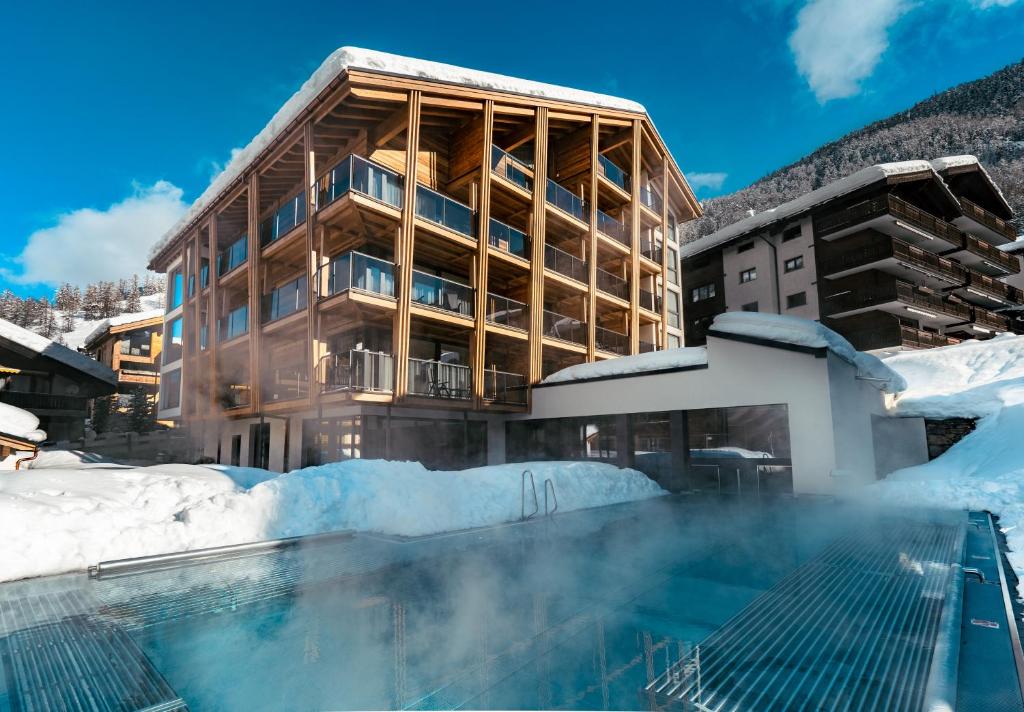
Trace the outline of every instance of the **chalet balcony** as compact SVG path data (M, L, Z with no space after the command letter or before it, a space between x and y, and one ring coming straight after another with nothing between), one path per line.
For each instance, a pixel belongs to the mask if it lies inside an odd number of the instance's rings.
M388 394L393 393L394 373L394 359L391 354L364 350L351 350L347 352L329 354L320 359L318 366L318 383L321 393L350 392Z
M117 371L118 382L123 384L136 385L155 386L159 385L159 374L156 372L143 370L122 368Z
M3 402L12 406L32 411L46 410L51 411L86 411L87 398L80 396L20 391L2 390L0 394Z
M529 328L529 309L527 304L493 293L487 293L485 319L489 323L525 331Z
M587 326L585 322L552 311L544 310L543 315L543 335L552 338L583 346L587 345Z
M533 166L515 157L496 146L492 145L491 162L491 168L493 173L528 192L532 192L534 180L534 170Z
M401 209L403 204L404 176L354 154L351 154L323 175L317 180L316 207L318 211L331 204L351 191L397 209Z
M639 293L639 305L641 308L652 312L661 313L661 296L654 293L640 288Z
M323 293L318 296L323 299L351 290L385 297L394 298L394 263L354 251L349 251L333 258L329 263L318 270L317 284L323 284ZM326 284L321 283L320 271L326 269Z
M657 350L656 344L642 340L639 340L639 353L646 353L653 352Z
M630 244L630 230L626 225L602 211L598 209L596 210L597 226L598 232L628 247Z
M988 330L999 332L1005 332L1009 330L1009 320L1005 317L1001 315L980 307L972 307L972 320L974 324Z
M642 186L639 191L640 197L640 204L644 207L660 215L663 208L663 202L661 196L648 187Z
M417 270L413 270L412 281L412 301L416 304L469 317L474 316L474 289L467 285Z
M289 366L275 367L264 371L262 382L262 400L267 403L271 403L305 399L309 394L309 377L307 368L302 365L293 365Z
M528 389L526 377L522 374L486 369L484 375L484 382L483 401L490 403L509 405L525 406L528 401Z
M306 192L302 191L279 207L272 215L260 223L259 230L260 247L265 247L287 234L306 221Z
M545 244L545 257L544 264L545 268L582 283L588 283L587 265L585 261L550 244Z
M275 289L270 293L261 296L261 323L266 324L276 321L306 308L307 302L308 283L306 277L302 276Z
M614 163L602 154L598 154L597 173L622 190L628 193L630 190L630 177L628 173Z
M248 236L243 234L225 249L220 251L216 258L217 277L221 277L233 271L246 262L248 254Z
M530 259L529 248L529 238L525 233L510 226L492 217L489 222L488 241L489 245L504 252L526 259Z
M895 279L887 275L878 275L882 278L844 289L836 283L830 286L834 293L823 300L822 315L837 318L875 310L886 311L901 317L940 324L971 321L971 311L968 306L945 300L937 295L921 292L910 283Z
M420 218L468 237L475 239L476 235L474 213L470 207L460 202L422 185L416 185L416 215Z
M472 396L472 372L469 366L438 361L408 358L408 394L415 396L451 400L470 400Z
M914 350L960 344L961 339L924 330L900 322L897 318L887 314L877 312L862 324L862 328L850 330L844 329L842 319L834 325L846 339L856 348L861 351L906 349Z
M816 234L825 240L833 240L853 232L870 228L898 237L904 241L932 252L941 253L962 247L964 234L955 226L891 194L886 194L854 205L844 210L816 219L814 223Z
M964 215L989 231L998 243L1017 240L1017 232L1014 226L996 215L965 198L960 196L959 200Z
M889 238L863 248L847 250L841 254L821 260L821 274L833 279L871 270L876 270L918 282L923 282L932 287L944 288L965 283L968 277L968 270L958 263L924 250L896 238Z
M547 204L556 208L579 221L587 222L589 218L589 207L583 199L557 183L553 179L548 179L546 197Z
M659 240L654 240L648 237L643 237L640 242L641 255L646 258L660 265L663 257L663 243Z
M603 327L595 326L595 346L600 350L621 355L628 355L630 351L629 336Z
M226 316L222 317L218 320L218 341L225 342L247 334L249 329L248 318L248 305L242 305L229 312Z
M956 291L961 298L984 307L1002 307L1021 302L1022 295L1020 290L997 279L969 270L967 280Z
M597 289L602 292L626 301L630 299L629 283L624 279L616 275L597 267L597 274L596 281Z
M1020 261L1017 255L1006 253L994 246L972 235L966 234L960 250L956 254L957 259L978 271L991 276L1003 276L1020 273Z

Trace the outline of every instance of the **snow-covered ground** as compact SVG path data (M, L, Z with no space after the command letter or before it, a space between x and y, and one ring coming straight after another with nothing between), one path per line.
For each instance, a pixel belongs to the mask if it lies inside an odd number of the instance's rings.
M980 417L976 430L930 463L897 471L866 490L866 496L884 503L906 506L927 506L990 510L997 514L1011 550L1008 558L1019 576L1024 578L1024 437L1024 337L1007 335L987 341L969 341L953 346L899 354L886 359L885 363L904 377L909 386L895 401L896 414L931 418Z
M641 473L600 463L550 462L492 466L454 472L428 471L418 463L354 460L298 470L281 475L263 470L220 466L170 465L137 468L101 463L77 462L79 455L47 455L54 467L36 467L22 472L0 472L0 581L81 569L100 561L338 530L353 530L412 536L497 524L518 519L521 512L521 472L531 469L539 489L548 477L554 482L561 512L664 495L664 490Z
M73 316L74 328L70 331L62 334L64 345L73 350L77 350L83 347L91 335L100 327L113 323L125 323L158 315L163 312L165 299L163 293L149 295L140 297L142 311L135 313L126 313L112 319L85 319L78 315ZM56 311L57 325L63 324L64 312Z

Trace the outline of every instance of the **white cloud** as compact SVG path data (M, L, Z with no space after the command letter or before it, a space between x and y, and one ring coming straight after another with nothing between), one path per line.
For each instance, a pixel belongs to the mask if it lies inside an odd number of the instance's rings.
M182 200L182 190L169 182L159 181L150 186L135 186L133 194L103 210L84 208L60 215L55 225L38 230L30 235L22 252L13 260L21 269L20 274L3 269L3 276L16 283L56 285L65 281L80 285L99 280L114 280L145 271L150 248L183 214L187 207Z
M970 0L971 5L979 9L986 9L994 7L1009 7L1017 2L1017 0Z
M690 186L695 190L705 188L715 190L720 189L728 175L726 172L695 172L691 173L687 173L685 177Z
M798 71L805 77L820 103L851 96L860 92L860 83L871 75L889 44L888 35L889 29L914 6L907 0L811 0L797 13L797 24L789 39L789 46L794 55ZM986 2L1004 0L980 0Z

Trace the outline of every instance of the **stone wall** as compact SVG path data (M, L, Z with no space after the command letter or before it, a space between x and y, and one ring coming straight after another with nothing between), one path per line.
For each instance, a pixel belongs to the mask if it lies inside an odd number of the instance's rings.
M951 447L975 429L977 418L949 418L945 419L925 419L929 459L933 460L945 452Z

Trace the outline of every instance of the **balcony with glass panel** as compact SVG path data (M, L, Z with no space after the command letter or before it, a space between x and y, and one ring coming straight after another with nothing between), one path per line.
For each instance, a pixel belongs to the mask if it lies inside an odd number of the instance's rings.
M447 400L467 401L472 399L472 371L469 366L436 360L408 358L407 390L410 396Z
M512 255L526 260L530 260L530 252L529 239L526 233L494 218L490 218L489 222L488 241L489 246L505 254Z
M597 229L599 234L609 238L619 245L621 245L628 249L631 244L631 236L629 227L619 220L607 214L600 210L596 210L596 217Z
M246 303L231 310L224 316L218 319L218 341L223 343L237 339L247 334L249 329L248 306Z
M553 213L571 221L584 229L588 228L589 214L589 207L584 199L551 179L548 179L546 193L546 202L548 206L555 209Z
M600 350L609 353L613 353L621 356L630 354L630 347L629 338L627 334L616 331L600 326L595 326L595 347Z
M650 218L652 222L660 222L662 213L663 205L662 196L658 193L650 186L641 186L639 190L640 205L644 210L649 212Z
M306 192L304 191L286 201L269 216L260 222L259 233L260 247L264 248L290 233L298 227L305 224L306 218Z
M353 394L373 394L379 396L389 396L394 391L394 359L392 354L362 349L352 349L339 353L326 354L318 363L318 386L322 394L344 393Z
M631 180L629 173L603 154L599 154L596 168L599 181L599 188L605 188L602 194L621 203L630 200Z
M395 289L394 263L355 251L348 251L332 258L329 262L318 269L316 279L318 297L325 309L337 302L346 299L394 309ZM344 299L338 295L345 295Z
M529 308L527 304L501 295L489 292L487 296L485 318L487 324L491 324L508 329L513 329L524 333L528 330L529 322Z
M515 406L527 406L529 391L526 378L524 374L485 368L484 375L483 399L485 403L498 405Z
M545 244L545 253L544 263L545 269L561 275L584 285L588 282L588 274L586 261L550 244Z
M247 234L242 234L217 254L216 261L217 277L221 278L230 273L234 272L237 268L246 263L248 255L248 238Z
M422 185L416 185L416 217L431 225L447 229L465 238L472 240L476 240L476 222L474 212L470 207L450 197Z
M309 394L309 372L305 364L294 363L289 365L278 366L270 365L265 366L263 370L261 398L264 404L271 405L275 403L306 399Z
M491 168L493 175L499 179L498 184L510 188L515 192L521 192L525 198L530 198L528 194L532 193L534 182L534 167L529 163L518 158L496 146L492 144L491 153Z
M474 315L474 289L468 285L419 270L414 269L412 273L412 302L414 311L426 315L441 313L471 319ZM417 308L423 308L420 312Z
M623 301L628 302L630 298L629 282L622 277L597 267L596 284L599 296L603 295L607 295Z
M587 347L587 325L584 321L546 309L543 313L543 337L555 340L580 347Z
M307 305L308 282L304 275L276 288L269 293L261 296L261 323L265 325L276 322L305 309Z
M351 154L319 177L316 183L315 205L321 221L326 220L334 214L333 206L347 196L356 196L360 206L381 209L393 218L399 218L403 204L404 186L404 179L402 175L357 155Z

